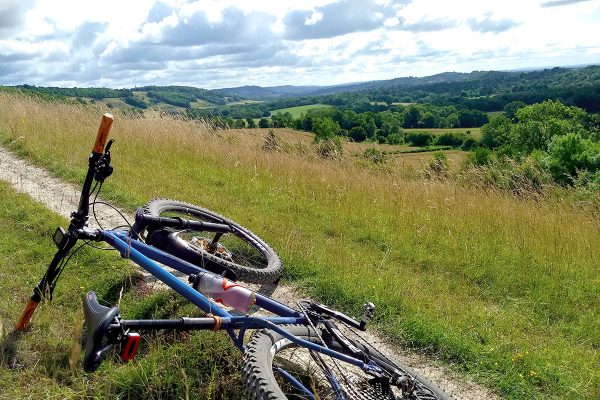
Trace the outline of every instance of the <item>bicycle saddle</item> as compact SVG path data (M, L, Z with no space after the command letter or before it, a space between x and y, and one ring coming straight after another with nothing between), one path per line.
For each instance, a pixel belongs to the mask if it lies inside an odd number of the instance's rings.
M118 322L117 318L119 314L118 306L110 308L100 305L94 291L90 291L84 298L83 304L85 319L87 326L85 355L83 361L83 367L86 372L91 372L95 371L103 360L107 351L117 342L117 337L110 337L108 329L111 323Z

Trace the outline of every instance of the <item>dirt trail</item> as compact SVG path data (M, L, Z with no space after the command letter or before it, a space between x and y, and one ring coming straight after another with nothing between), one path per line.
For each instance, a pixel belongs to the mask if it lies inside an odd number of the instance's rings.
M27 194L43 204L51 210L67 218L78 207L80 187L62 181L43 169L32 165L0 147L0 179L8 182L17 190ZM384 350L398 360L408 365L424 375L456 399L474 400L485 399L498 399L499 397L487 389L469 381L463 376L451 370L440 363L408 350L393 348L377 333L371 332L365 335L365 339L372 343L376 348ZM269 295L274 299L293 306L304 296L292 286L280 285L265 285L258 287L254 285L248 285L261 292ZM100 223L106 227L113 227L123 224L123 219L115 212L106 207L97 209L102 216ZM157 289L166 287L143 271L147 282ZM92 217L91 226L95 224Z

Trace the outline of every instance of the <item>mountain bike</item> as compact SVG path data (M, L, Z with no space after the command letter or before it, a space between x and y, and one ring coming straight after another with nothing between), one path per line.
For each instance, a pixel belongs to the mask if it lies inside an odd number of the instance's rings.
M90 157L78 210L73 213L67 230L58 228L52 238L58 249L46 272L36 287L16 326L19 331L27 328L38 302L51 298L57 282L71 257L80 247L96 242L104 242L160 280L205 313L204 317L184 317L172 319L123 319L118 308L101 306L93 290L86 294L83 303L86 325L84 367L85 372L94 372L110 352L117 348L123 362L135 358L141 337L137 332L147 330L200 330L225 331L244 355L242 371L248 397L256 399L450 399L439 388L417 372L389 357L361 337L374 313L374 304L365 303L359 320L311 300L300 300L295 309L239 284L237 278L266 282L278 279L282 264L273 250L255 234L226 218L199 207L178 201L159 199L136 211L135 223L109 230L90 228L88 224L90 203L95 218L94 206L103 182L112 172L110 149L112 141L106 142L113 117L105 113ZM262 309L270 312L273 316L251 316L250 309ZM181 280L166 267L187 275L187 283ZM246 332L254 330L248 342ZM89 203L94 192L97 196Z

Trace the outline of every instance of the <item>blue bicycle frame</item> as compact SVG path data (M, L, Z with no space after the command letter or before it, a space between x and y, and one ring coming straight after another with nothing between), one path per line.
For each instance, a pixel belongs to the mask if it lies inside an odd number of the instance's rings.
M305 315L298 311L261 294L255 292L256 300L255 305L278 316L276 317L258 317L233 315L210 300L202 294L183 282L174 275L159 265L160 263L188 275L201 273L212 274L208 271L130 237L126 231L110 231L102 230L100 234L101 239L120 252L122 256L129 258L161 281L208 314L219 318L218 329L225 329L231 337L238 348L244 352L243 338L247 329L256 329L265 328L277 332L295 344L354 365L366 371L376 371L380 369L371 363L367 364L364 361L297 337L278 325L298 325L307 326L309 322ZM123 320L124 325L131 325L134 321ZM214 329L214 327L207 326L199 329ZM235 333L235 329L239 329L239 333Z
M79 207L73 214L67 232L59 227L52 237L58 249L45 274L35 288L15 327L19 331L26 328L39 302L47 297L51 298L57 280L66 264L64 260L79 240L103 241L119 251L122 256L130 259L195 305L208 315L204 318L181 318L177 320L125 320L118 317L118 309L99 306L92 292L93 303L83 303L93 308L85 309L98 317L89 342L95 346L97 329L103 334L111 335L113 345L117 336L125 334L131 329L207 329L227 331L234 343L242 351L246 350L243 341L247 329L270 329L298 346L323 354L353 365L375 375L385 370L395 372L395 367L391 367L384 362L378 365L359 356L358 352L350 351L346 354L296 336L280 326L283 325L312 326L321 324L332 327L327 318L334 317L362 330L364 321L359 324L348 317L322 306L310 303L319 310L309 318L306 314L253 291L255 305L275 315L274 317L255 317L248 315L234 315L218 305L162 267L159 263L188 275L222 277L143 242L135 233L135 228L130 231L92 230L87 225L92 180L103 182L112 172L110 161L111 141L105 146L113 116L105 113L88 162L88 169L82 190ZM314 398L313 393L293 376L280 368L274 367L284 378L310 398ZM103 357L98 357L108 349L104 348L92 349L91 370L95 369ZM340 384L335 377L326 375L338 398L344 399ZM348 342L337 337L343 347L349 348ZM311 317L313 315L326 315L326 317ZM199 223L192 220L185 223Z

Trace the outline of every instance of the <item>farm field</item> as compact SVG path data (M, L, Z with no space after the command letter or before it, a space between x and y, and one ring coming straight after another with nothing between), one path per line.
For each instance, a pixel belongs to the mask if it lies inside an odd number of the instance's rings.
M286 279L308 291L311 295L355 315L366 299L378 304L377 325L392 341L440 358L509 398L596 399L600 393L599 282L600 226L598 216L583 206L549 198L528 201L490 190L468 188L449 181L407 178L396 163L389 169L369 168L351 158L327 162L307 152L267 152L260 150L260 129L250 133L248 141L241 131L214 131L196 122L173 119L132 119L117 114L113 130L115 173L103 189L107 198L131 210L153 197L173 197L199 204L231 217L260 234L277 249L286 267ZM96 131L100 109L41 103L22 97L0 94L0 138L4 146L70 181L79 183L85 167L84 161ZM31 286L13 294L24 300ZM282 138L299 133L278 131Z
M313 105L308 105L292 107L279 109L271 110L271 114L273 115L279 112L283 113L288 112L295 118L299 118L302 113L306 114L307 111L311 109L328 108L332 106L324 104L311 104Z

